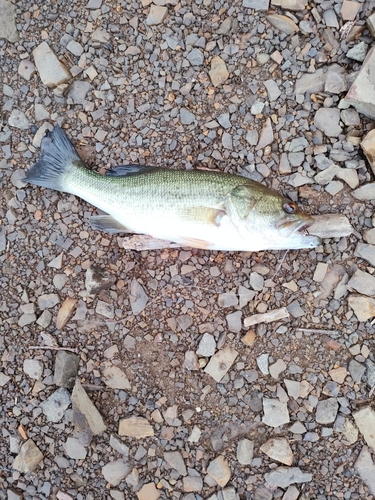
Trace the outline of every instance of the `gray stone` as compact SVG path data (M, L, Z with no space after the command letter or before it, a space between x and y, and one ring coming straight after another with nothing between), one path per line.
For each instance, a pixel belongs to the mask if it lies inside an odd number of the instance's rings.
M355 107L357 111L372 119L375 119L375 88L373 84L372 76L375 71L375 47L372 47L369 52L362 66L358 75L348 92L345 99L346 99L347 103Z
M103 419L98 411L94 405L89 398L86 392L79 381L77 379L73 389L72 396L73 410L78 412L83 415L93 435L97 435L105 431L107 427Z
M131 283L130 290L130 302L133 314L135 315L139 314L144 310L146 306L148 301L148 297L144 289L140 283L134 278Z
M279 467L273 471L265 474L265 479L269 486L273 488L279 487L286 489L290 484L310 482L312 479L312 474L302 472L300 468L296 467L292 467L288 468L284 467Z
M264 415L262 419L265 424L271 427L278 427L290 421L289 414L286 401L285 403L275 399L263 398L263 405Z
M362 294L371 296L375 295L375 277L365 272L358 269L353 275L350 279L347 286L353 289Z
M360 242L359 242L355 250L354 255L363 259L370 263L374 268L375 265L375 246L373 245L368 244Z
M118 367L113 365L109 362L105 362L103 366L104 368L102 372L104 379L104 383L109 387L113 389L123 389L127 390L131 389L130 383L124 372Z
M271 376L275 379L277 379L282 372L288 367L282 359L278 359L275 363L269 366L269 371Z
M192 112L185 108L181 108L180 115L180 120L183 125L189 125L193 123L196 119L194 114Z
M80 444L78 439L69 437L63 446L65 450L67 455L71 458L77 460L85 459L87 454L85 447Z
M18 321L18 325L21 327L28 325L36 321L36 315L33 313L26 313L21 315Z
M23 78L28 81L29 81L31 77L34 73L36 69L35 65L30 60L26 59L23 60L22 59L18 67L18 74Z
M369 183L360 187L354 191L352 192L352 196L357 199L362 201L371 200L375 199L375 183ZM375 112L374 110L374 114L375 116Z
M29 376L33 379L37 380L41 379L44 367L42 362L36 359L32 359L28 358L30 359L25 359L23 365L23 371Z
M217 117L217 120L222 127L226 129L230 128L232 125L230 121L230 117L229 113L223 113Z
M214 355L216 348L216 342L214 336L208 333L204 333L204 334L201 339L197 350L196 353L199 356L210 357Z
M353 59L357 61L362 62L365 60L368 49L368 45L366 43L362 41L349 50L346 55L349 58Z
M358 113L355 109L351 108L349 109L345 109L341 111L341 119L345 125L349 126L353 125L354 126L359 126L361 122L360 123L360 118Z
M365 441L370 448L372 448L372 451L375 452L375 437L374 433L375 423L375 412L370 406L366 406L358 411L353 413L354 419L359 430L363 436Z
M181 454L179 451L174 451L170 452L164 452L164 458L166 462L180 474L180 475L185 476L187 475L187 471L185 463Z
M121 459L119 459L108 463L102 467L102 473L106 481L113 486L117 486L131 472L132 468L130 464L125 462Z
M68 96L68 98L70 98L74 104L79 104L83 105L85 102L86 97L87 93L91 90L92 86L89 82L77 80L75 80L72 84L69 91Z
M31 439L28 439L22 446L20 452L16 457L12 465L12 468L20 472L25 473L32 472L43 458L43 455L39 449Z
M263 126L262 129L260 136L259 141L255 149L257 151L264 148L268 145L272 143L274 139L274 135L273 130L272 123L270 118L267 118L266 121Z
M285 437L279 437L277 438L272 438L270 439L260 447L260 450L272 459L282 463L289 466L293 463L293 454L288 441Z
M48 309L53 307L60 302L60 297L56 294L45 294L40 296L39 296L37 300L39 309L43 311L43 310Z
M350 374L352 378L355 383L360 384L364 375L366 370L365 366L354 359L352 359L349 364L349 367L348 367Z
M55 361L54 378L54 384L60 387L72 388L74 385L76 377L78 373L79 361L80 357L73 353L68 351L61 350L57 352Z
M43 121L49 118L50 117L50 113L45 109L43 105L39 103L35 103L34 108L34 112L35 120L38 121Z
M277 14L272 14L267 16L267 19L269 23L277 29L286 34L289 35L293 33L298 32L299 30L298 26L295 24L293 20L286 16Z
M21 111L16 109L13 109L8 119L8 122L9 126L23 130L24 130L28 129L30 125L28 120L24 112Z
M110 319L113 319L115 314L114 311L114 305L101 300L98 300L97 304L95 309L96 313Z
M81 56L84 51L84 50L80 43L77 42L73 40L72 40L67 44L66 49L74 55L78 57Z
M271 5L274 6L278 6L282 8L283 9L289 10L296 11L304 10L307 6L308 0L271 0Z
M151 4L150 11L148 16L146 20L146 24L150 26L152 26L157 25L162 23L166 17L168 13L168 8L164 6Z
M183 478L183 486L184 492L199 492L202 490L203 486L203 481L201 476L187 476ZM195 496L191 498L194 500Z
M102 0L89 0L88 4L87 4L86 8L94 10L99 9L101 9L100 8L102 4Z
M342 129L339 125L340 115L339 109L335 108L325 108L323 107L318 109L315 115L314 120L314 124L319 130L323 131L326 136L331 137L338 137L338 135L342 133Z
M346 81L345 76L339 73L329 72L326 79L324 90L327 92L335 94L339 94L343 92L347 91L347 85Z
M361 295L351 294L348 298L348 304L353 310L355 314L359 321L366 321L371 318L375 316L375 299Z
M234 349L228 346L219 351L211 358L204 371L214 378L215 382L220 382L225 375L228 371L238 355L238 352Z
M277 100L281 94L281 92L277 84L274 80L270 79L264 82L264 84L266 88L268 93L269 99L271 102Z
M48 421L53 422L59 422L64 415L65 411L71 404L71 400L69 392L64 388L60 388L53 393L44 401L40 405L43 412L46 416Z
M4 38L13 43L19 40L15 19L15 7L10 1L4 0L0 0L0 10L1 14L0 19L0 39Z
M211 63L211 68L209 72L209 75L213 85L217 87L223 84L229 77L229 73L227 69L226 65L223 59L218 56L213 56Z
M257 364L259 368L264 375L268 375L269 373L269 364L268 362L269 354L264 353L264 354L259 355L256 359Z
M199 49L198 48L194 48L188 53L187 58L192 65L195 66L199 66L203 65L204 61L204 56L203 52Z
M287 311L295 318L306 316L304 311L301 307L298 301L293 301L292 303L287 306Z
M323 18L327 26L330 27L334 28L338 30L339 28L337 17L334 10L333 9L329 9L324 11L323 12Z
M336 418L338 410L338 403L336 398L327 398L329 399L319 401L317 405L316 412L316 422L323 424L329 424L334 422Z
M115 284L117 280L116 276L112 274L104 268L97 266L91 266L86 270L85 284L86 290L91 294L98 294L102 290L110 288Z
M229 331L236 333L240 332L242 328L242 311L237 311L235 312L227 315L226 318L227 324Z
M359 455L354 465L355 470L356 470L363 481L367 486L371 494L375 496L375 464L374 464L370 453L367 447L363 446Z
M224 457L220 455L215 459L211 461L207 469L208 475L212 477L216 482L219 486L223 487L227 484L229 480L231 475L231 471L229 465L227 461Z
M238 299L236 294L232 291L231 292L227 292L225 293L219 294L218 299L218 306L224 308L236 306L238 305Z
M61 63L47 43L45 41L33 50L33 54L36 66L43 84L49 87L55 87L66 82L71 79L71 75L67 68Z
M236 454L238 462L242 465L250 465L252 461L253 457L254 446L254 442L249 440L249 439L244 438L239 441L237 445L237 450Z
M111 434L109 443L112 448L119 453L127 457L129 454L129 448L119 437L114 434Z
M252 272L250 275L249 282L250 286L256 291L262 291L264 287L264 278L260 274L256 272Z
M243 0L243 6L247 8L253 9L256 11L266 11L270 8L269 7L270 0Z

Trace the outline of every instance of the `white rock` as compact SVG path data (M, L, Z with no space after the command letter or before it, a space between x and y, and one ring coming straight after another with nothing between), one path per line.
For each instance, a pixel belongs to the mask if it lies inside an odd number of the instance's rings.
M229 346L222 349L211 358L204 371L213 377L216 382L220 382L225 375L228 371L238 355L237 351Z
M286 465L291 465L293 461L293 454L287 439L283 437L278 438L272 438L270 439L260 447L261 451L274 460L278 461Z
M102 467L102 473L106 481L112 485L116 486L131 472L132 468L129 464L124 462L122 459L119 459L108 463Z
M168 8L164 6L151 4L150 11L148 16L146 20L146 24L150 26L152 26L157 25L162 23L166 17L168 13Z
M237 459L239 463L243 465L247 465L251 464L253 457L254 443L248 439L244 438L239 441L237 447Z
M25 359L23 365L23 369L26 374L32 378L36 380L40 380L42 376L43 370L43 366L42 362L36 359L30 359Z
M67 68L61 63L53 51L46 42L43 42L33 50L33 54L36 66L42 81L47 87L55 87L68 81L71 79L71 75Z
M262 421L267 425L273 427L277 427L286 423L290 422L289 414L286 402L280 402L279 400L273 399L263 398L263 405L264 415Z
M220 455L215 460L211 461L207 469L207 473L214 479L219 486L224 487L228 482L230 478L231 474L231 470L227 461L224 457Z
M363 447L354 466L356 470L369 489L370 493L375 496L375 465L372 460L371 455L367 447L363 445Z
M367 445L371 447L373 452L375 452L375 431L374 433L375 425L375 412L369 405L352 414L359 430L363 436L367 444Z
M85 459L86 457L87 452L84 446L81 445L78 439L74 438L68 438L66 442L63 446L66 452L69 457L76 460Z

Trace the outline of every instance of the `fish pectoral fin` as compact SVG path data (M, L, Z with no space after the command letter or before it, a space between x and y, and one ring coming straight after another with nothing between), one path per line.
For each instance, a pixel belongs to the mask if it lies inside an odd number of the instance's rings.
M89 217L89 223L93 229L100 230L111 234L120 233L126 233L133 232L128 229L111 216L109 215L97 215Z
M112 167L105 172L105 175L115 177L122 177L140 174L142 174L156 170L159 170L159 167L142 165L136 164L130 164L126 165L120 165Z
M220 226L221 219L225 215L225 211L221 209L206 207L189 207L182 210L179 214L181 218L186 221L200 223L204 223L216 226Z

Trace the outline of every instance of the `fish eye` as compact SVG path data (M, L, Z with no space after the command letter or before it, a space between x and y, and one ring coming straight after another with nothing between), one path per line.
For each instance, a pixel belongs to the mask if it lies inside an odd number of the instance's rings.
M283 210L288 214L293 214L297 209L297 207L295 203L287 201L286 200L283 204Z

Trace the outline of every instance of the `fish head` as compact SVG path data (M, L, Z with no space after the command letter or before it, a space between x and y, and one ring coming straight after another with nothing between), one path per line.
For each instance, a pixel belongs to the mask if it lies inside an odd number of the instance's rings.
M311 216L302 211L294 202L275 193L266 193L258 199L257 203L249 212L247 220L247 225L248 229L256 227L262 235L262 238L269 243L269 249L278 250L312 248L320 245L321 241L319 237L309 234L308 229L313 224L314 220Z

